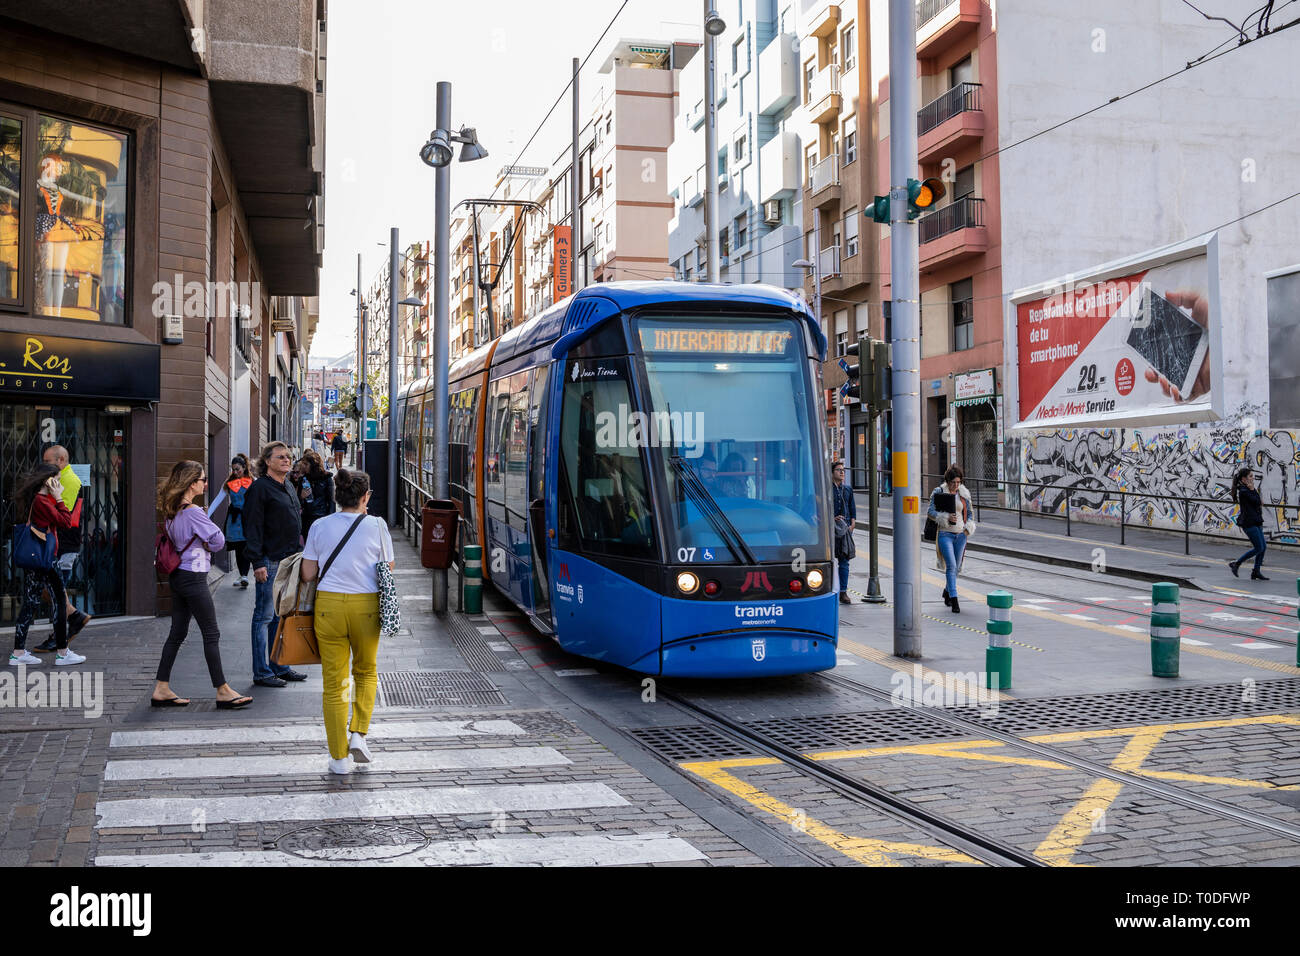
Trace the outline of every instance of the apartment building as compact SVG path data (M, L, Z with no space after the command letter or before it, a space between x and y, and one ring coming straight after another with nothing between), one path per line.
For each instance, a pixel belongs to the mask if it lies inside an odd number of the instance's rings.
M878 260L880 251L862 215L877 190L879 159L869 145L878 117L872 90L869 2L800 4L797 44L768 54L773 69L788 70L786 56L796 59L798 109L788 139L797 149L782 145L780 154L802 172L804 255L815 267L808 270L804 289L813 305L819 279L821 316L830 347L823 378L832 452L849 463L854 484L866 484L867 419L858 402L844 402L838 392L846 377L838 364L849 344L865 333L881 338L885 333Z
M717 129L719 188L720 279L729 282L761 282L785 288L802 287L804 276L793 264L803 256L798 119L797 12L794 2L779 4L773 0L740 0L721 9L727 30L717 38ZM695 55L680 71L678 112L668 153L669 193L675 202L669 226L669 261L679 279L696 280L708 274L703 195L706 191L704 55Z
M204 4L185 0L149 0L133 6L130 17L114 4L41 4L2 0L0 10L0 501L0 524L12 524L9 501L16 477L39 460L46 441L63 443L83 477L83 558L70 585L76 604L95 614L152 614L167 606L152 567L156 482L180 459L202 460L212 475L223 475L233 451L252 451L280 429L315 316L303 301L317 294L323 235L320 204L324 178L326 4L321 0L296 0L270 5L243 0ZM0 565L0 624L12 622L20 582L7 561Z

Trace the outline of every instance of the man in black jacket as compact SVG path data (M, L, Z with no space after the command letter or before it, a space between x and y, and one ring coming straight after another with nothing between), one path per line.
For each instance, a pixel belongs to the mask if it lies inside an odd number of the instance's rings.
M834 515L835 521L835 554L838 566L839 590L840 603L848 604L852 602L847 592L850 560L855 554L855 546L853 536L856 519L856 507L853 490L845 481L845 465L841 460L832 463Z
M272 588L280 561L301 551L301 512L298 497L285 480L294 466L289 448L281 442L272 442L263 448L257 463L260 476L247 490L243 512L243 527L246 539L245 554L254 570L255 584L255 607L252 622L252 653L255 684L268 687L284 687L287 681L304 681L307 675L268 661L268 639L274 637L278 624L272 597Z

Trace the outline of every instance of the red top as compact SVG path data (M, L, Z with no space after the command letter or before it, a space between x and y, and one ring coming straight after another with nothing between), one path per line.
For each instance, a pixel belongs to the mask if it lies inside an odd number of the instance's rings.
M62 500L43 493L37 493L32 506L30 523L36 528L46 532L60 528L67 529L74 527L74 517Z

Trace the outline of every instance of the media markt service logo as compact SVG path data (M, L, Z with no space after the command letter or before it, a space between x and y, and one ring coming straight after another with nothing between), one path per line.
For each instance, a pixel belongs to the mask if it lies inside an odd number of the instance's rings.
M766 643L765 639L757 639L752 641L751 647L752 657L756 662L760 662L764 660L766 655Z

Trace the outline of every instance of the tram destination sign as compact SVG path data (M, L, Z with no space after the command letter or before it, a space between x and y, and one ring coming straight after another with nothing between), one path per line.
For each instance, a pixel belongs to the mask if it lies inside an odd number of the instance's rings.
M655 327L643 325L640 334L643 349L648 352L716 353L765 355L784 355L792 336L791 332L783 330L745 330Z
M29 396L35 399L97 399L133 403L158 401L160 397L160 346L148 344L122 343L31 333L0 331L0 394Z

